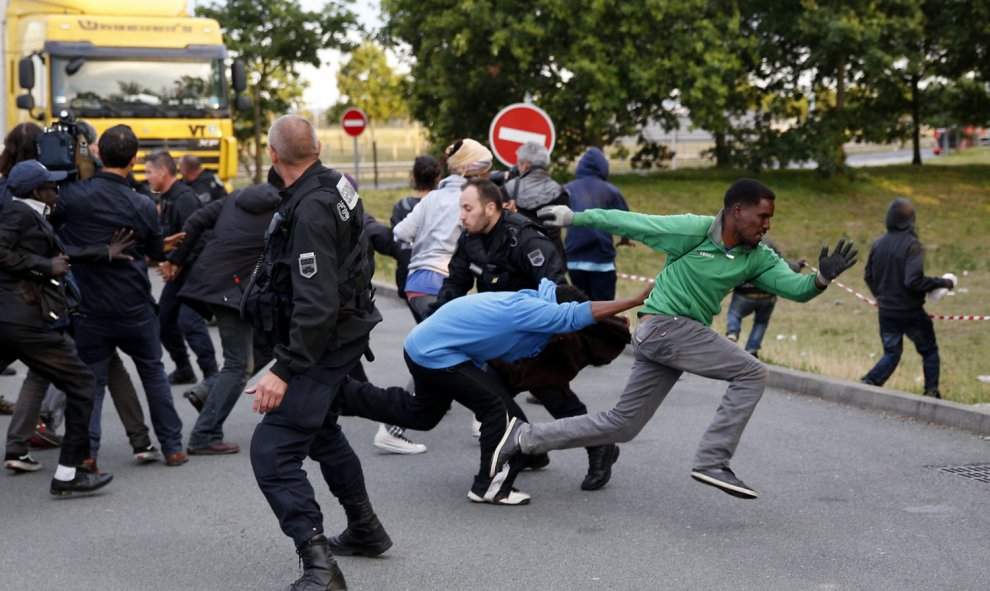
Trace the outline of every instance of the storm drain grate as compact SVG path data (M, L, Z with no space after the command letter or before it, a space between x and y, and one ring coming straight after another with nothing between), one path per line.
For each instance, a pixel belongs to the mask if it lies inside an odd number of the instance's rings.
M938 467L940 471L970 479L990 484L990 464L980 464L978 465L952 466Z

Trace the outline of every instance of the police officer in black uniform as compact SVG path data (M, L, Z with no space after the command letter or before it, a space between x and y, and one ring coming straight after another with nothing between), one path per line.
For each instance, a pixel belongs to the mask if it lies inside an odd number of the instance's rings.
M383 319L374 304L363 224L363 207L355 190L341 174L319 163L320 144L312 124L303 117L288 114L275 121L269 131L269 156L283 184L282 200L267 234L264 258L249 281L242 305L243 312L274 342L275 365L247 393L254 394L253 410L265 415L253 435L250 454L256 479L285 533L293 539L304 568L303 576L286 589L293 591L345 590L344 578L330 552L378 555L392 544L373 511L365 489L361 464L337 423L340 410L340 387L368 349L370 330ZM301 463L306 455L319 463L325 480L348 514L348 529L328 542L323 533L323 517Z
M564 265L559 251L541 231L541 226L524 216L504 210L502 206L502 191L489 180L473 179L465 183L461 197L461 222L464 229L448 267L449 273L440 290L435 308L466 294L476 284L478 292L536 289L542 279L546 278L558 284L565 284ZM587 414L587 408L574 392L568 389L549 387L530 391L555 419ZM597 490L608 481L611 466L618 454L616 445L588 447L589 471L581 486L585 490ZM550 462L546 455L531 456L528 467L535 470L545 466ZM521 408L510 398L504 401L510 415L526 420Z
M180 158L178 166L183 182L191 188L201 202L205 204L223 198L228 194L223 182L219 180L216 174L203 168L200 158L193 154L186 154Z

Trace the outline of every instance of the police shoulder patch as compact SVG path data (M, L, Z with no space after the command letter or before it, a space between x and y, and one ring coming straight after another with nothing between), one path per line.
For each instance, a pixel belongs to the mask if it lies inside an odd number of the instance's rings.
M545 262L546 259L544 253L539 249L535 249L537 250L532 251L527 254L527 258L533 266L538 267L542 266Z
M301 253L298 258L299 272L301 276L307 279L311 278L317 274L318 270L315 252L310 252L306 253Z
M347 205L342 201L336 203L336 208L338 216L343 222L347 222L350 217L350 212Z
M336 186L338 192L346 205L347 209L353 210L359 198L359 196L356 190L347 179L347 178L342 175Z

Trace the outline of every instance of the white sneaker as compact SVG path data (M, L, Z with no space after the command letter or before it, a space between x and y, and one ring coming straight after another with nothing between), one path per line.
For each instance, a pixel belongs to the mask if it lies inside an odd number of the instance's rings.
M496 500L495 498L481 497L470 490L467 496L470 501L474 503L485 503L499 505L513 506L528 505L531 499L530 495L526 493L512 489L507 497Z
M375 447L387 452L406 455L412 455L424 453L428 450L425 445L412 442L403 435L395 436L389 433L384 424L380 424L373 442Z
M471 434L474 438L480 438L481 432L481 427L482 423L476 419L472 419Z

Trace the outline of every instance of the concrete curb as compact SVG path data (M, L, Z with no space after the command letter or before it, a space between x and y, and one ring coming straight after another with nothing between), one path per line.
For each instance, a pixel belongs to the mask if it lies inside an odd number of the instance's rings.
M976 433L985 436L990 434L990 412L967 405L867 385L776 366L768 366L770 371L769 386L775 388L818 397L832 401L886 412Z
M871 409L976 433L983 436L990 436L990 412L966 405L847 381L777 366L768 365L769 373L769 387L821 398L839 403ZM374 285L378 294L386 294L397 298L397 289L394 285L375 281ZM631 354L631 348L627 347L625 354Z

